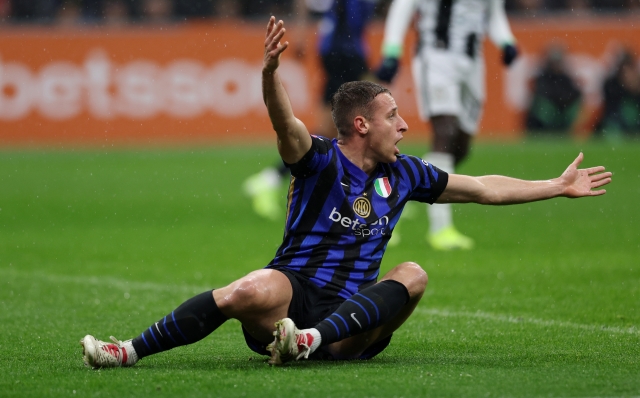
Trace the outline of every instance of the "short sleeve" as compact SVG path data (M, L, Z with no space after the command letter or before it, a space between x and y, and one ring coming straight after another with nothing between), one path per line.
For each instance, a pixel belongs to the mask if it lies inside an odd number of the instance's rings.
M317 173L326 167L330 162L333 150L333 146L330 140L326 138L312 135L312 145L308 152L297 162L293 164L284 163L290 169L291 173L294 177L303 179L311 176Z
M422 159L411 157L411 169L416 173L414 181L415 181L415 186L409 199L432 204L436 201L445 189L448 182L448 173L438 168L432 164Z

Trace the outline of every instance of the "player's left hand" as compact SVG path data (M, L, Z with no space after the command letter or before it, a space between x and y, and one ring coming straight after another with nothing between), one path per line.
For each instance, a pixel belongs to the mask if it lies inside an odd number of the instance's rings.
M268 23L266 37L264 45L265 47L263 65L263 71L266 72L273 73L278 68L280 60L280 55L285 51L289 44L288 42L280 43L280 41L283 37L286 31L284 27L284 22L281 20L276 23L274 16L271 16Z
M606 167L600 166L584 169L577 169L584 158L582 151L578 156L559 178L564 187L563 196L571 198L576 198L586 196L597 196L605 194L606 190L602 189L598 190L592 190L601 187L611 182L612 172L604 172Z
M502 60L503 62L506 66L510 66L514 60L518 57L519 52L517 47L515 45L509 44L505 44L502 49Z

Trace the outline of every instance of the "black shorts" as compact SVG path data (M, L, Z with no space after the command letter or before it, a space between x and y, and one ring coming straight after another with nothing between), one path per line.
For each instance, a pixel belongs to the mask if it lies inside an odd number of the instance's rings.
M322 64L326 73L326 83L323 98L324 103L330 104L333 95L343 83L354 81L362 80L364 76L369 70L365 59L356 54L347 54L331 52L322 56Z
M341 297L330 294L316 285L305 277L294 271L283 269L276 269L287 276L292 286L293 294L291 302L288 310L288 317L291 318L299 329L309 328L313 327L333 313L345 300ZM372 358L381 352L389 345L392 335L391 335L375 343L366 349L358 359L368 359ZM248 347L255 352L262 355L271 355L266 349L267 344L261 342L252 337L243 326L242 330ZM321 347L309 356L310 359L328 360L332 359L331 355Z

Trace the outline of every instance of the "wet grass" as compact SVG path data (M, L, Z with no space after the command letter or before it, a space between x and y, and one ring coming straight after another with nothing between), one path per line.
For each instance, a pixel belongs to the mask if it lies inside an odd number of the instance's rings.
M545 179L559 175L582 149L586 155L584 166L604 165L614 172L614 182L604 197L575 200L561 199L509 207L455 206L457 228L475 239L477 248L468 252L442 253L431 251L424 240L428 224L423 206L414 206L413 217L400 221L401 245L389 249L383 264L383 271L404 260L417 261L429 272L428 293L412 318L395 334L390 348L371 361L330 363L307 361L273 369L245 346L237 321L229 321L204 341L145 359L133 368L92 371L82 365L78 340L88 332L106 340L111 334L123 339L132 337L197 292L224 285L269 262L282 236L282 223L257 219L239 188L246 177L277 159L274 149L261 147L152 150L1 151L0 161L0 395L5 396L143 396L487 396L640 396L640 145L636 143L580 143L560 141L476 145L460 172L473 175L502 174L531 179ZM425 149L414 145L402 149L420 156Z

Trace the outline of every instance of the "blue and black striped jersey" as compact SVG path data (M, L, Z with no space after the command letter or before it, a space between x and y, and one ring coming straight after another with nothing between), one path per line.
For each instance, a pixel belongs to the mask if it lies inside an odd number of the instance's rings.
M399 155L397 161L389 164L379 163L374 173L369 175L349 161L341 152L336 141L314 136L312 148L297 164L289 165L292 175L289 189L287 213L283 242L268 268L286 268L300 273L320 287L334 292L345 299L376 282L382 258L394 227L398 221L405 204L410 200L433 203L445 189L448 179L447 173L414 156Z

